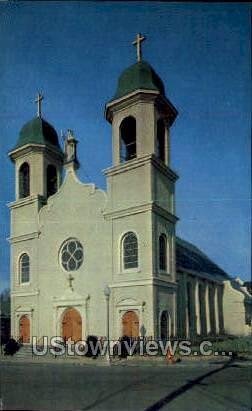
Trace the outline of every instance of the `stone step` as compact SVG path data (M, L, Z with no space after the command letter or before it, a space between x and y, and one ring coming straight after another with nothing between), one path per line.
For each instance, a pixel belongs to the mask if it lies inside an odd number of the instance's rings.
M68 355L56 356L52 355L48 350L46 354L41 356L37 355L33 353L32 346L28 345L24 345L26 346L21 346L19 350L15 353L14 358L17 360L28 361L32 359L33 360L54 362L58 360L60 361L67 362L77 362L89 364L93 364L97 363L102 364L107 364L108 360L106 356L99 356L95 359L91 358L93 357L80 356L76 354L72 356L73 355Z
M15 357L18 358L28 358L32 357L32 346L28 345L25 345L21 346L19 350L15 353Z

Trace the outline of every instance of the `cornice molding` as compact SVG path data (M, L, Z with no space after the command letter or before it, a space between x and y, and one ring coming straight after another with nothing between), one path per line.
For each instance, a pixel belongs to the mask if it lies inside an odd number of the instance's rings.
M167 220L175 224L178 220L178 217L177 217L166 210L159 206L155 203L153 202L149 202L151 203L146 203L136 206L130 207L126 209L122 209L111 211L107 211L103 213L104 218L111 219L116 219L124 217L130 215L147 212L153 212L161 216Z
M113 115L114 113L129 107L137 103L144 103L148 102L156 104L155 105L160 107L167 117L169 121L169 125L171 126L176 118L178 112L171 102L166 97L161 95L158 91L154 90L143 89L139 89L130 93L115 100L108 102L105 107L104 113L106 120L112 123L113 119Z
M39 153L48 153L57 157L58 157L58 160L62 162L64 157L64 156L63 152L56 148L52 145L47 144L49 145L36 144L30 143L32 144L27 144L23 146L17 148L9 152L8 154L12 161L14 161L18 158L27 154L36 152Z
M161 160L156 157L156 155L152 154L151 157L151 162L154 167L155 167L163 174L167 177L174 182L179 179L179 178L178 174L169 167L162 162Z
M39 231L35 231L37 232L34 232L18 236L14 237L9 237L7 240L12 244L29 240L36 239L34 238L39 238L40 233L42 233Z
M8 207L12 209L19 208L23 206L37 202L43 203L46 204L46 198L41 195L35 194L37 195L31 195L27 197L16 200L7 204Z
M11 297L25 297L36 296L40 294L40 290L36 290L28 292L26 291L27 292L17 291L12 291L11 293Z
M175 224L179 219L177 216L171 213L154 202L153 201L152 207L152 211L157 214L166 219Z
M141 167L147 164L151 164L163 174L167 177L172 181L175 182L179 177L172 169L167 166L156 157L155 154L148 154L141 156L118 165L113 166L102 171L106 177L108 177L112 176L129 171L136 168Z
M150 211L152 211L151 203L147 203L136 206L130 207L126 209L122 209L111 211L107 211L103 214L105 218L110 219L116 219L124 217L129 215L147 212Z
M127 107L129 107L137 103L146 102L154 102L159 93L158 91L152 90L139 89L137 90L132 92L115 100L113 100L109 102L105 105L104 115L107 120L111 123L112 121L114 112L117 112Z
M148 285L153 286L160 286L173 289L177 288L177 283L169 280L166 280L155 277L145 279L137 280L133 280L129 281L127 280L113 283L108 286L111 288L116 288L129 287L144 286Z
M152 155L148 154L143 156L133 159L121 164L113 166L103 170L103 174L108 177L112 176L129 171L130 170L140 167L149 163Z
M200 272L184 268L181 266L177 266L176 272L179 273L184 274L184 273L195 277L199 277L202 279L207 280L210 282L215 283L222 284L225 282L223 281L229 280L225 278L221 278L221 276L214 276L204 272Z

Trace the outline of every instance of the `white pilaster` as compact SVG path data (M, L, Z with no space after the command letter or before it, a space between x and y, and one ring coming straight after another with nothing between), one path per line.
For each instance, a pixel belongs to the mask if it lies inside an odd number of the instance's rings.
M216 334L219 334L220 329L219 324L219 314L218 297L218 286L215 285L214 288L214 302L215 318L215 324Z
M210 320L210 310L209 293L209 286L207 282L205 284L205 293L206 309L206 328L207 334L211 331Z
M194 295L195 301L195 312L196 320L195 318L196 326L196 331L197 335L200 335L202 330L201 331L200 320L200 315L199 298L199 283L196 279L195 281L195 291Z

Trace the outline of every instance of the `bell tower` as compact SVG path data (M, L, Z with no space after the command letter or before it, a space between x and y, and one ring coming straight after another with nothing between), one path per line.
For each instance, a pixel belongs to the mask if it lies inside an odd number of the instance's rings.
M36 217L39 210L47 201L47 199L57 191L61 183L61 175L64 156L58 141L58 137L55 130L42 116L42 106L43 96L39 93L35 100L37 107L37 116L25 124L20 131L18 141L16 145L9 153L9 157L15 165L15 201L10 204L11 212L12 229L11 230L12 236L20 235L24 235L32 229L36 230L37 219ZM23 223L26 218L26 224ZM15 224L16 220L19 224Z
M164 208L171 214L175 214L174 199L174 188L177 175L170 169L170 129L177 115L177 110L168 99L165 94L165 90L162 80L148 63L142 60L141 44L146 38L139 33L133 43L137 48L137 63L126 69L119 78L117 90L115 96L106 104L105 115L112 127L112 149L113 167L106 172L107 177L111 177L121 174L120 180L123 185L129 177L129 173L139 177L132 180L128 190L134 193L134 204L140 204L147 201L151 201ZM137 198L140 193L139 184L144 186L147 179L149 184L145 188L145 193L141 192L141 197ZM147 170L143 175L143 164L150 166L148 174ZM131 200L127 194L127 203Z
M61 175L63 158L63 154L59 145L56 131L49 123L42 118L41 111L43 96L39 93L35 101L37 105L37 116L23 126L20 132L17 144L8 155L15 164L16 172L16 201L33 196L42 196L44 201L51 195L55 193L59 187L61 179Z
M105 113L106 118L112 127L112 142L113 166L105 171L109 197L108 210L106 215L112 222L114 242L113 249L120 250L120 236L129 231L135 233L138 240L138 250L139 260L138 269L130 272L126 270L124 275L119 255L115 257L113 266L114 280L118 282L127 280L142 281L152 285L146 293L150 292L149 313L152 322L149 326L154 336L159 337L159 318L163 306L170 315L170 329L172 334L176 334L176 278L175 255L175 228L177 220L175 213L175 183L178 177L176 173L170 168L170 129L177 116L177 110L166 97L164 84L150 64L142 60L142 43L146 38L139 33L133 44L137 49L137 62L125 70L119 78L116 93L112 99L106 104Z

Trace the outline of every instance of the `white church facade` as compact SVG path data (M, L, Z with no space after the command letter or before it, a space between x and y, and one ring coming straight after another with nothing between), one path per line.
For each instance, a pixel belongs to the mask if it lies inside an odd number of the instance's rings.
M105 170L107 190L98 189L95 185L82 183L78 178L77 142L72 132L68 132L63 149L61 148L56 131L41 115L42 96L37 96L38 112L36 117L22 127L17 144L9 155L15 165L16 199L9 205L11 214L11 335L29 344L31 337L60 336L76 340L85 339L90 335L115 339L125 335L136 338L142 336L157 338L188 337L231 334L242 335L248 334L251 329L251 295L237 280L234 287L230 277L196 247L176 237L175 187L178 176L170 167L170 129L178 114L176 109L166 96L163 82L149 64L141 59L141 37L137 36L138 62L121 73L115 97L105 105L105 119L111 124L113 165Z

